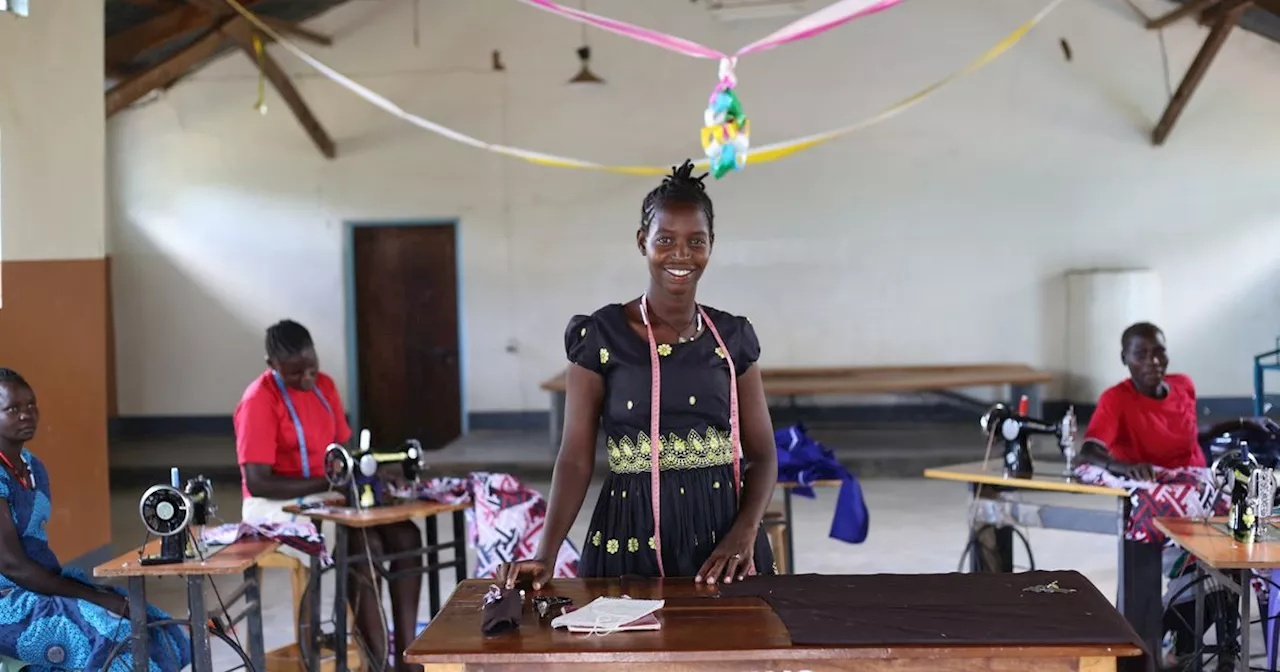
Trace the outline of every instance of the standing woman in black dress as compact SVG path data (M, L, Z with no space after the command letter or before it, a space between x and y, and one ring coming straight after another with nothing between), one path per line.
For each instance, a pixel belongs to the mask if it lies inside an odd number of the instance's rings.
M774 573L773 555L760 525L778 475L772 425L757 362L761 349L749 320L696 303L696 285L709 262L714 242L714 211L701 177L692 177L693 165L686 161L644 199L636 243L648 266L649 280L645 294L624 304L609 304L591 315L573 317L564 336L569 361L563 440L555 468L546 524L537 557L504 566L497 576L511 588L522 575L532 578L535 589L549 582L556 555L581 507L594 470L598 427L603 419L610 470L592 516L579 573L587 577L691 577L702 583L729 583L753 573ZM652 458L650 437L661 436L657 460ZM745 470L735 456L745 457Z

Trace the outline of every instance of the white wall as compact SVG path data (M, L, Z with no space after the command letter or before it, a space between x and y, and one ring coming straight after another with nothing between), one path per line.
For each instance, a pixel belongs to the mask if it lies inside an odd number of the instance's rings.
M1148 133L1167 102L1159 42L1119 0L1071 0L1005 58L895 120L785 161L753 166L709 187L718 208L718 246L700 298L712 305L753 317L768 365L1021 361L1060 370L1065 362L1065 270L1098 266L1153 268L1163 277L1166 324L1176 367L1193 373L1204 395L1248 395L1250 358L1280 332L1280 124L1280 46L1243 31L1232 37L1165 148L1151 147ZM277 50L339 148L338 160L324 161L277 97L264 118L252 111L257 83L252 64L237 53L176 87L157 103L119 115L109 127L114 288L121 415L226 414L261 365L261 329L286 314L313 328L327 369L346 386L342 253L344 220L460 218L469 410L545 409L538 383L563 365L562 332L569 316L639 294L646 274L632 243L640 201L657 180L531 166L464 147L407 125L356 98ZM337 36L335 47L312 52L414 112L484 139L601 161L669 164L700 152L696 133L717 66L593 31L594 68L609 84L591 91L563 85L575 71L581 27L510 0L447 0L421 4L420 47L413 43L411 3L354 1L313 23ZM860 120L975 57L1041 8L1041 0L914 0L819 38L745 59L739 68L741 94L759 145ZM782 22L719 24L690 2L593 0L588 9L730 49L767 33ZM1189 22L1165 31L1175 85L1204 36ZM501 49L507 71L489 72L490 50ZM1069 39L1075 60L1064 62L1058 39ZM1155 1L1151 15L1173 6Z
M104 207L103 40L103 8L101 2L33 2L27 18L0 11L0 251L5 261L103 258L105 232Z

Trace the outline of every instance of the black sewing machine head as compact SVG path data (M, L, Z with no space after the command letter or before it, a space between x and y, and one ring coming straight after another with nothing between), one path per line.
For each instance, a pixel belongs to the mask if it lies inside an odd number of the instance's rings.
M383 466L398 464L406 480L415 484L426 467L422 447L418 440L410 439L394 450L378 450L371 447L371 432L366 429L361 431L359 450L353 455L344 447L338 444L331 444L326 451L325 462L325 475L331 486L344 492L347 496L349 506L363 508L384 505L386 496L386 485L377 474Z
M1034 472L1028 441L1031 435L1049 435L1057 437L1059 447L1069 464L1073 460L1076 429L1074 409L1070 407L1059 423L1051 423L1015 412L1002 404L996 404L983 415L980 422L984 431L991 441L997 436L1005 441L1004 460L1004 475L1008 477L1029 478Z
M139 503L139 515L148 533L162 538L159 554L139 558L143 565L180 563L185 560L190 546L188 529L193 520L195 506L189 496L179 488L178 470L171 469L171 485L155 484L145 492Z
M183 489L184 493L191 502L193 507L191 524L198 526L203 526L208 524L211 515L216 512L217 508L213 498L213 487L211 482L201 474L194 478L187 481Z

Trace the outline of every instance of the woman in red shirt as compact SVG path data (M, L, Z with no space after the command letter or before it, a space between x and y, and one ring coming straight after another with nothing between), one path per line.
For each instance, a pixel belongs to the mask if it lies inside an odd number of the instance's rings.
M1154 324L1143 322L1131 326L1122 333L1122 361L1130 371L1130 378L1102 392L1087 429L1079 460L1136 480L1154 480L1153 467L1170 468L1205 467L1205 456L1201 445L1204 440L1228 432L1251 428L1270 434L1279 428L1271 418L1241 418L1216 425L1203 434L1199 430L1195 387L1190 378L1181 374L1166 374L1169 361L1163 332ZM1164 630L1175 632L1174 660L1194 651L1194 611L1189 594L1180 587L1188 584L1192 575L1185 573L1171 580L1165 599ZM1234 630L1234 596L1207 600L1209 608L1204 624L1218 623L1219 642ZM1178 561L1182 551L1170 546L1162 552L1164 569L1168 572ZM1235 669L1234 654L1224 653L1219 657L1218 670ZM1222 589L1210 586L1211 595ZM1177 595L1183 599L1169 603Z
M1216 425L1203 434L1199 430L1195 388L1190 378L1182 374L1166 374L1169 362L1163 332L1154 324L1143 322L1131 326L1122 333L1122 361L1130 371L1130 377L1103 392L1089 423L1079 458L1081 462L1099 465L1118 474L1141 480L1152 480L1154 466L1165 468L1206 467L1202 441L1227 432L1253 428L1270 435L1280 429L1275 421L1267 417L1241 418Z
M282 511L287 504L324 499L331 487L324 476L323 458L328 445L348 443L352 435L334 381L321 371L310 333L299 323L286 319L268 328L266 335L267 370L248 385L234 414L238 461L242 471L244 502L241 516L247 520L288 520L292 516ZM388 660L379 591L369 580L368 565L353 569L349 595L356 621L372 660ZM396 644L396 670L410 671L401 656L414 637L422 578L418 573L391 581L391 601ZM421 532L415 523L406 522L367 529L368 552L377 555L404 552L423 548ZM392 573L422 567L421 554L391 561ZM365 554L365 534L352 534L350 553Z

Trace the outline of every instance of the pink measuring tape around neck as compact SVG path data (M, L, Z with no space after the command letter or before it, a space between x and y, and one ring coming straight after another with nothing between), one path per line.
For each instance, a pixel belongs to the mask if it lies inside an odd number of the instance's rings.
M651 475L651 498L654 527L654 545L660 576L666 577L662 555L660 515L660 455L661 437L660 428L661 374L657 344L647 312L647 293L640 298L639 306L642 320L645 325L651 360L651 410L650 433ZM701 306L697 305L697 311L713 336L728 366L730 377L730 430L735 498L741 498L741 449L736 371L732 357L714 323ZM752 576L756 573L753 559L751 566L747 568L747 573Z

